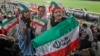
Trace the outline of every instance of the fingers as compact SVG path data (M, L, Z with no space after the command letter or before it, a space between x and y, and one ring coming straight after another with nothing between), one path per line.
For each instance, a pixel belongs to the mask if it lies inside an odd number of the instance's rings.
M33 23L31 21L30 25L31 29L33 27Z
M23 24L22 29L26 30L24 29L26 29L26 24Z

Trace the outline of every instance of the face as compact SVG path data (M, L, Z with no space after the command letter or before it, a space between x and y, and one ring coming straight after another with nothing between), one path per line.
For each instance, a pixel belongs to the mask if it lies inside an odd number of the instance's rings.
M57 19L57 20L61 19L63 14L61 9L55 9L54 14L55 19Z
M84 26L81 28L86 29L88 28Z
M25 12L24 15L24 17L29 18L30 16L30 12Z
M12 13L8 13L8 17L12 17Z
M39 8L38 11L38 16L42 17L45 13L45 8Z

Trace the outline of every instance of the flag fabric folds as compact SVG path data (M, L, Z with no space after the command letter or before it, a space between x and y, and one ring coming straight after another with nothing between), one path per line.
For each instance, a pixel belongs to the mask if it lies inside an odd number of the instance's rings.
M65 20L54 27L46 31L45 32L34 39L32 41L34 48L35 46L36 51L36 55L41 56L67 56L70 51L75 49L79 47L78 46L79 41L78 43L79 37L79 28L78 24L79 26L78 21L75 20L74 17L70 16L71 17L67 17L69 18Z

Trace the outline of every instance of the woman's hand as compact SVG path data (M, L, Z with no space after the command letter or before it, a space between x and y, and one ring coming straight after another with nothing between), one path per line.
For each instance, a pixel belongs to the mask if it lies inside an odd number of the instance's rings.
M6 35L2 34L0 34L1 37L6 37Z
M25 30L26 30L26 24L24 24L23 26L22 24L22 29Z
M26 24L22 25L22 34L25 35L26 29Z
M32 29L33 27L33 23L31 21L30 26Z

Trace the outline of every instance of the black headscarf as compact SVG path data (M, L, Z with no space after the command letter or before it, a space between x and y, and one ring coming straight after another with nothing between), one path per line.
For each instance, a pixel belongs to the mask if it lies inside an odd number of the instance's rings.
M31 29L30 33L31 39L35 38L35 34L33 32L34 30L30 27L31 19L29 18L25 18L27 17L22 16L21 20L23 20L26 25L26 27Z
M66 19L65 17L62 17L60 22L55 22L55 20L56 19L52 18L50 23L53 28L55 26Z
M25 18L27 17L22 16L22 18L21 18L24 22L26 25L26 27L30 28L30 24L31 22L30 18Z

